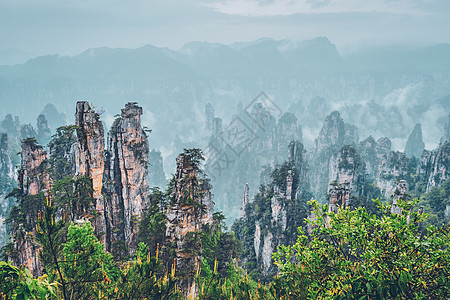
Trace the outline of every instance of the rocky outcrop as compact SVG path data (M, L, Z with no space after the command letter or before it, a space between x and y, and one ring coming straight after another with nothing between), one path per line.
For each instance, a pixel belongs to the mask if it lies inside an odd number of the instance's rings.
M21 139L32 138L36 138L37 135L32 125L30 124L25 124L20 126L20 137Z
M48 168L47 154L44 150L42 146L38 145L36 140L33 138L29 138L22 141L21 166L18 175L18 186L22 195L34 195L41 191L47 191L50 186L50 176Z
M252 262L251 266L248 271L261 280L268 280L276 271L272 261L272 253L276 250L278 245L290 245L294 243L297 235L297 228L301 226L307 226L302 222L307 216L307 212L306 201L310 200L310 195L305 192L298 192L302 183L299 179L301 176L296 165L302 166L304 155L303 145L297 141L290 144L290 160L278 166L271 172L269 183L260 186L259 193L256 194L253 201L248 203L245 208L245 214L233 224L233 230L238 238L244 246L244 250L241 258L245 262Z
M345 145L356 145L358 141L357 127L346 123L345 124L338 111L334 111L325 119L324 124L320 132L318 137L315 141L315 145L314 150L316 153L320 153L333 147L340 148Z
M358 197L364 193L364 189L366 169L365 163L361 159L356 150L353 146L348 145L341 148L337 155L335 155L330 159L329 184L335 187L331 190L336 190L336 186L348 187L354 197ZM348 202L345 206L349 206Z
M297 141L295 140L302 141L302 128L297 123L297 119L293 113L284 113L278 121L276 132L277 150L280 153L285 154L288 147L291 141Z
M194 279L196 272L201 266L201 251L193 249L191 243L199 238L198 233L202 230L202 226L212 222L212 215L213 203L211 197L210 186L207 179L201 179L201 172L199 168L198 156L194 153L186 153L186 152L177 156L177 170L174 179L174 190L169 205L167 213L166 234L167 240L175 246L176 250L175 261L177 270L182 270L183 274L180 280L180 286L186 296L195 296L197 292Z
M244 189L244 193L242 199L242 203L241 207L240 216L241 218L245 217L245 209L247 205L249 202L249 187L248 183L246 183Z
M141 125L142 108L135 103L128 103L122 111L120 117L115 120L108 135L108 149L106 156L104 180L105 180L104 189L107 199L105 199L106 237L107 245L106 249L111 250L116 241L124 241L132 254L135 251L137 246L136 242L139 221L143 211L149 204L149 198L150 192L148 170L148 159L149 149L147 136Z
M391 195L392 195L397 185L397 180L405 180L406 178L410 178L410 175L415 174L418 166L419 161L415 157L409 158L405 153L396 151L392 151L387 155L383 156L377 174L376 179L377 185L382 192L383 196L387 199Z
M92 180L93 194L94 198L98 199L101 197L104 166L104 155L105 145L103 125L98 114L89 106L88 102L82 101L77 102L75 117L75 125L79 127L79 130L77 131L78 141L76 152L76 175L88 175Z
M346 181L339 183L336 181L332 183L328 193L329 200L328 213L338 213L339 209L346 209L350 207L350 201L351 203L350 195L351 191L350 182ZM326 226L329 227L331 226L330 222L332 217L328 216L326 218ZM316 216L312 213L309 217L310 220L315 220ZM311 226L308 226L308 232L312 232Z
M423 141L421 124L417 123L408 138L405 149L405 154L409 156L414 156L418 158L421 158L423 151L425 148L425 144Z
M335 175L329 173L333 162L331 161L332 157L336 157L341 148L345 145L349 145L356 146L358 143L358 136L356 126L344 123L338 111L333 111L326 119L317 139L315 141L315 145L312 153L311 162L311 185L313 190L318 198L325 196L328 190L329 178Z
M307 159L307 152L303 145L300 141L293 141L289 144L288 151L288 155L289 161L293 162L298 174L298 184L297 193L301 193L304 191L310 191L309 172L309 165Z
M106 229L105 222L105 207L102 192L103 177L105 162L104 153L105 147L104 132L103 125L98 114L94 111L86 101L78 101L76 107L75 120L75 124L78 128L77 133L77 137L78 141L75 150L75 176L87 176L91 179L93 192L92 196L95 200L95 207L96 215L93 221L96 234L102 237L104 243L105 241L105 234Z
M38 212L41 206L41 197L32 197L41 192L47 193L50 187L51 182L47 158L47 154L34 138L23 139L21 157L22 161L18 175L18 186L21 199L28 199L27 203L25 223L16 225L11 233L14 241L14 246L17 256L14 260L17 265L24 265L36 276L42 274L42 265L39 259L38 253L40 249L39 245L34 241L34 234Z
M437 150L429 151L425 150L422 156L420 167L418 171L419 175L422 180L426 182L426 193L434 186L438 186L447 179L450 175L450 140L448 140L440 145Z
M285 161L289 145L292 140L302 140L302 129L293 113L283 113L267 104L271 101L262 102L258 101L245 109L240 107L237 114L233 116L229 124L223 124L220 118L214 118L211 136L205 154L207 161L205 169L213 183L213 192L216 196L219 210L223 210L226 215L228 221L232 221L241 215L241 206L242 192L234 187L249 185L249 197L252 198L256 193L261 182L258 177L254 177L255 171L259 172L263 166L274 166Z
M13 198L6 198L6 196L12 189L16 184L16 180L15 171L12 163L8 140L8 135L5 133L0 133L0 248L2 248L6 243L8 235L7 228L5 221L8 216L10 210L14 203Z
M385 137L381 138L376 141L372 136L370 136L359 143L357 149L362 161L364 161L366 165L366 172L374 177L378 176L377 175L379 166L380 166L382 158L390 153L391 149L391 141Z
M395 189L392 196L393 200L393 202L391 208L391 213L393 214L397 214L401 215L402 213L402 208L397 205L400 200L402 201L406 201L407 199L407 195L408 185L406 181L407 180L399 180Z
M20 121L17 115L13 118L12 114L7 114L3 120L1 122L0 127L4 132L8 133L10 139L14 139L18 137L20 137Z
M148 160L149 162L149 168L148 166L150 185L153 187L159 187L160 189L164 189L167 183L166 178L163 167L163 159L160 151L154 149L150 151Z

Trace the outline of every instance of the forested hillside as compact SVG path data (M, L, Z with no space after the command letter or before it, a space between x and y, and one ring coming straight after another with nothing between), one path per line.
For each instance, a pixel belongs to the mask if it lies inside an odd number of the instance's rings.
M413 127L405 152L392 151L390 139L369 137L360 142L357 127L345 122L336 110L326 117L312 150L307 150L301 142L302 134L294 114L284 114L277 120L263 102L255 104L249 114L241 112L240 123L222 128L220 119L214 116L209 124L211 132L210 145L214 145L221 155L235 155L224 173L218 173L217 164L224 161L211 155L210 149L187 148L177 156L174 173L165 186L160 156L148 147L152 132L141 124L142 108L135 102L127 103L107 132L99 115L86 101L76 103L75 124L60 126L52 136L33 133L29 138L13 133L21 125L7 116L1 127L11 126L12 135L3 134L1 152L3 239L0 293L7 299L35 298L87 299L331 299L343 297L409 299L447 298L450 291L449 261L450 163L450 143L447 124L438 149L424 150L420 125ZM223 211L240 205L239 216L229 228L224 213L214 207L216 200ZM251 124L250 130L238 136L245 144L226 138L231 128L244 129L244 122ZM12 149L20 141L20 167L15 172ZM246 179L259 183L259 190L251 192ZM215 182L224 194L212 194ZM40 117L37 124L44 128L45 117ZM256 141L245 139L256 132Z

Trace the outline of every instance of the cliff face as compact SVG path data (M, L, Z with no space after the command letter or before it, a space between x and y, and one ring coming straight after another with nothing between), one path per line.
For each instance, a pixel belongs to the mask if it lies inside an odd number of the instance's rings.
M422 156L420 168L419 168L418 172L420 176L427 184L426 190L427 192L434 186L438 186L450 176L450 140L448 140L440 145L439 148L433 151L424 151Z
M288 150L288 155L289 161L293 162L298 174L298 184L297 193L301 193L305 191L310 191L309 172L310 168L307 160L307 152L302 143L298 141L293 140L289 145Z
M166 234L167 240L175 246L176 250L175 259L176 265L176 269L184 273L181 277L180 286L186 295L196 295L196 289L194 277L198 268L201 268L201 250L195 249L196 240L200 238L198 234L201 230L203 225L208 224L212 222L212 215L213 203L211 197L210 186L208 181L201 179L199 176L198 162L196 162L196 158L187 154L182 154L177 157L177 169L174 180L174 190L169 205L167 213Z
M311 182L312 188L318 197L323 196L327 194L327 186L329 182L329 178L334 174L330 174L330 166L334 163L330 160L336 156L340 149L345 145L351 145L356 146L358 142L358 136L356 126L344 123L338 111L333 111L326 119L317 139L315 140L315 144L311 159L312 164L311 169Z
M378 171L376 178L377 184L381 190L385 198L389 197L394 191L397 185L397 179L402 179L409 178L411 174L415 174L418 166L418 161L415 157L409 158L405 153L396 151L392 151L387 155L383 156Z
M105 151L104 129L98 114L85 101L76 103L75 126L65 126L58 129L49 145L50 155L48 159L43 147L37 144L35 139L29 138L22 142L21 165L18 175L18 197L21 201L16 209L27 216L25 222L18 221L12 225L11 235L15 243L16 252L18 253L17 264L25 264L34 274L39 274L41 270L37 254L38 247L34 240L34 231L38 210L42 209L43 198L50 188L52 181L57 181L67 176L73 176L76 181L82 176L88 177L92 184L92 195L87 195L95 200L96 217L92 220L95 227L95 233L102 237L107 250L113 250L115 242L119 241L127 246L131 255L136 249L136 240L139 220L149 201L148 157L149 153L147 136L142 128L140 118L143 109L134 103L128 103L122 111L121 117L116 120L109 134L109 150ZM13 177L12 167L5 153L6 145L2 134L0 149L0 171L5 172ZM91 209L87 207L76 206L78 210ZM79 217L84 212L76 211L75 218Z
M408 138L405 149L405 154L409 156L414 156L418 158L422 156L423 151L425 148L425 144L423 141L421 124L417 123Z
M0 133L0 248L4 246L7 240L8 235L6 226L5 221L14 202L11 198L7 199L5 198L8 192L14 188L16 184L15 180L16 178L12 161L8 142L8 135L5 133Z
M249 187L248 183L246 183L244 189L244 193L242 199L242 203L241 207L240 216L241 218L245 217L245 209L247 205L249 202Z
M245 208L241 218L234 223L233 230L243 245L243 253L241 258L249 267L248 271L257 278L264 280L268 279L277 271L272 262L272 253L276 250L278 245L289 245L295 243L297 227L306 225L302 222L307 216L306 201L310 200L311 196L306 190L307 182L302 182L303 172L299 169L306 169L303 145L298 142L291 142L289 149L289 161L277 166L270 174L267 184L262 184L252 202L248 202L244 193Z
M38 145L34 139L27 139L22 142L21 165L18 175L18 188L22 198L28 198L27 204L25 223L14 228L11 233L15 243L15 247L17 254L16 265L24 265L35 275L41 275L42 269L42 265L39 260L38 252L40 248L34 240L34 234L38 210L41 206L40 197L32 197L42 191L46 193L49 190L51 181L49 173L49 167L47 159L47 155L42 146Z
M391 208L391 213L394 214L402 214L402 208L398 206L397 205L399 201L399 200L406 201L407 199L407 194L408 186L406 181L404 180L399 180L395 189L392 196L393 198L393 202Z
M365 181L366 168L365 164L361 159L354 147L348 145L341 148L337 155L335 155L330 159L329 182L329 186L333 184L342 185L346 184L352 193L352 195L357 197L363 194ZM350 205L348 202L346 206Z
M324 124L320 132L318 137L315 141L315 145L314 149L316 153L320 153L327 150L331 147L335 146L339 148L345 145L356 145L358 142L358 135L356 126L345 123L341 117L339 111L334 111L325 119Z
M286 153L286 150L291 141L297 140L301 142L302 140L302 128L297 123L297 119L293 113L284 113L278 121L276 133L277 147L278 152L284 154Z
M368 138L360 142L359 146L357 148L360 155L362 161L364 161L366 165L366 172L374 177L377 176L379 166L380 166L382 158L390 153L391 149L391 141L386 137L378 139L377 141L370 135Z
M106 233L107 249L110 251L116 241L124 241L130 250L130 253L134 253L136 246L136 242L138 227L138 223L143 210L148 206L150 193L148 175L148 158L149 150L147 136L141 125L142 108L135 103L128 103L124 109L122 109L121 116L115 120L108 135L109 140L105 166L105 184L104 191L107 196L105 203Z
M88 102L83 101L81 102L77 102L75 118L75 125L81 128L77 131L78 141L76 152L76 175L87 175L92 179L93 193L94 198L99 199L101 196L104 165L104 152L105 146L103 125L99 118L99 115L89 106Z
M34 195L41 191L45 191L49 189L50 185L50 178L47 161L47 155L42 146L38 145L33 139L27 139L22 142L21 163L20 169L18 173L19 189L23 195Z
M213 183L213 192L216 196L216 200L218 204L218 210L223 210L227 217L227 221L232 221L240 216L242 191L235 188L249 185L249 197L251 198L257 193L260 182L258 177L254 176L255 170L259 172L264 165L274 166L285 161L289 145L292 140L302 141L302 128L298 125L298 121L293 113L285 113L280 116L281 112L275 110L260 102L256 102L253 106L249 106L245 110L241 107L229 124L222 124L222 119L215 117L212 121L212 125L210 141L205 152L207 161L205 169Z
M75 124L78 128L77 133L77 137L78 141L75 150L75 176L89 176L92 182L93 196L95 200L95 208L97 215L93 221L96 234L105 233L106 230L104 212L104 200L102 194L102 185L105 162L104 161L104 155L105 145L103 124L100 120L100 116L92 109L86 101L81 101L76 104ZM103 234L103 243L105 237Z

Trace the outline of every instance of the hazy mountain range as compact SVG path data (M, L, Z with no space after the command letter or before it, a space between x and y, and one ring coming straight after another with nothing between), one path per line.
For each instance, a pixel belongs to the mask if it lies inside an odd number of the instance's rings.
M36 57L22 64L0 66L0 118L9 113L19 116L24 122L35 123L36 117L47 103L52 103L67 115L73 115L74 101L86 100L105 111L102 117L108 127L112 124L114 114L128 101L137 100L144 109L143 123L153 130L150 139L150 147L161 149L165 158L173 158L185 146L205 146L208 137L204 129L205 104L209 102L225 123L231 120L239 103L246 106L263 90L281 110L295 113L303 130L303 138L306 146L311 147L325 116L337 108L347 122L358 126L361 139L371 134L377 137L386 136L392 139L394 148L403 150L408 136L417 121L422 123L426 148L436 147L442 134L443 125L450 110L450 44L443 44L424 47L398 46L365 49L343 56L327 38L320 37L308 41L276 40L268 38L246 43L223 44L200 42L188 43L178 51L148 45L137 49L109 48L94 48L73 57L54 55Z

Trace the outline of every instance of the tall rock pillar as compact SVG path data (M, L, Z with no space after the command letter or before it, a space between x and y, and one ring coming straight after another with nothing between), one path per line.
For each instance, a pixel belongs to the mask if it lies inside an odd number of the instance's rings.
M29 138L22 141L21 162L21 166L18 175L18 186L21 197L30 197L30 201L36 202L27 210L27 214L24 223L18 225L11 233L14 241L17 254L15 261L16 265L24 265L36 276L42 275L43 266L39 259L39 254L40 246L34 240L35 228L38 214L41 204L34 201L43 201L38 197L32 198L41 191L46 192L50 189L50 179L48 167L47 155L42 146L38 145L34 138Z
M108 135L108 146L107 159L105 169L105 193L107 196L106 204L107 218L106 239L109 243L106 248L111 251L115 242L124 241L129 249L131 255L135 252L137 245L137 234L139 221L144 209L148 206L150 193L148 167L148 161L149 149L147 136L141 125L141 116L144 110L134 102L132 103L127 103L125 108L121 112L121 116L115 120Z
M78 143L77 143L75 159L75 170L76 176L89 176L92 182L93 193L92 197L96 200L95 207L97 214L94 222L95 226L95 232L98 234L105 234L105 228L104 205L104 200L102 196L102 184L105 161L104 156L105 145L104 136L104 129L99 114L92 109L86 101L81 101L76 104L75 125L79 127L77 131ZM103 235L103 243L105 241Z
M188 299L195 298L197 291L194 279L197 270L201 270L201 251L195 251L193 245L200 241L200 233L203 225L207 224L212 222L212 215L213 203L211 199L210 185L207 180L199 178L199 163L196 156L192 156L187 153L182 153L177 158L177 171L175 175L175 184L167 214L166 235L168 241L176 246L176 252L174 260L176 264L176 269L181 270L180 287Z

